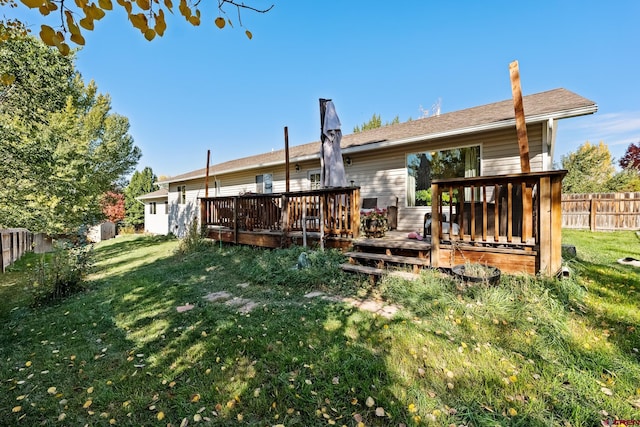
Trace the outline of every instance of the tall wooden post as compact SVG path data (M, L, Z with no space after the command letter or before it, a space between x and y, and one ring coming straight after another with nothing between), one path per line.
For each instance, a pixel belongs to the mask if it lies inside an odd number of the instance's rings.
M209 175L210 155L210 150L207 150L207 157L205 175L205 198L208 198L208 183Z
M285 151L285 170L286 175L285 180L286 178L285 190L287 193L290 192L290 173L289 152L288 129L285 125L284 129Z
M520 79L518 61L513 61L509 66L512 91L515 114L518 143L520 152L521 172L526 173L530 173L529 151L529 147L526 127Z

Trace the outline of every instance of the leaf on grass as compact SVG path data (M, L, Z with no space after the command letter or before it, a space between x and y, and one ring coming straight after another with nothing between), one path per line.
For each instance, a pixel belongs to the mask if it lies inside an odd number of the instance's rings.
M371 396L367 397L367 398L365 403L367 407L372 407L376 404L375 403L374 399Z
M516 409L515 409L511 407L512 408L509 408L508 412L511 417L512 415L512 417L517 415L517 413Z
M414 403L412 403L408 405L408 410L410 413L414 413L417 412L417 409Z
M89 408L92 404L92 400L90 399L88 400L83 404L83 408L85 409Z
M601 387L601 391L606 395L608 396L612 396L613 394L612 390L606 387Z
M201 395L199 394L194 394L193 396L192 394L190 401L193 403L195 403L199 401L201 397Z
M92 387L90 387L86 390L88 394L89 394L93 393L94 389L94 387L90 386Z
M52 395L56 393L57 389L55 386L52 386L47 389L47 392Z
M66 417L66 413L61 413L58 418L58 421L63 421Z
M379 417L384 417L385 415L385 410L381 407L377 407L375 411L375 415Z
M22 410L22 406L16 406L12 408L12 412L15 413L20 412Z
M157 420L163 420L165 416L164 412L160 411L161 412L158 412L156 416Z
M25 364L26 367L30 367L32 364L32 362L31 361L27 361Z

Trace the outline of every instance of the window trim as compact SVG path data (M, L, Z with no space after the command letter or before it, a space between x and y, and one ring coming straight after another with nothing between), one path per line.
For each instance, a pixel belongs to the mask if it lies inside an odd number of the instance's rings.
M409 167L408 156L413 154L414 155L422 153L428 153L446 151L458 149L463 149L467 148L478 147L478 167L477 176L482 176L483 164L483 142L472 143L452 146L443 146L419 149L404 152L405 166L405 186L404 190L405 194L404 201L405 207L410 208L423 208L426 206L409 205L408 199L409 193L409 184L408 180L409 176Z
M319 169L313 169L315 170L311 170L307 171L307 176L308 186L309 190L315 190L320 189L322 185L321 182L321 170ZM312 179L311 178L312 175L318 175L317 188L314 188Z

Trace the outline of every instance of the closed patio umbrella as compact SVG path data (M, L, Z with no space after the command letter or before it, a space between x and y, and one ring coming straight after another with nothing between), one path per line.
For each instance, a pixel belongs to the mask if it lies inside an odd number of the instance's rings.
M321 135L321 150L320 154L321 160L321 184L322 188L338 187L346 187L346 179L343 161L340 146L342 134L340 129L341 124L332 101L328 99L320 99Z

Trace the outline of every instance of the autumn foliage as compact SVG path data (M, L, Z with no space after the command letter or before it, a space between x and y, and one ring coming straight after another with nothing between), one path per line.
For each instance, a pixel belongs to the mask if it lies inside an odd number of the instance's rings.
M628 147L623 157L620 159L619 164L623 169L630 169L628 168L636 169L640 171L640 142L636 143L631 143Z
M112 222L117 223L125 219L125 199L124 194L110 191L105 193L101 201L102 210L107 220Z
M111 0L98 0L97 4L89 0L76 0L72 2L68 0L19 0L23 5L31 9L37 9L42 16L46 17L51 14L56 21L57 27L44 24L41 25L39 35L43 42L49 46L56 47L65 57L70 51L68 41L81 46L85 44L84 31L93 31L95 27L95 22L104 18L115 7ZM163 36L167 27L165 16L167 12L173 14L175 8L172 0L116 0L116 3L126 11L129 21L133 27L138 29L147 40L151 41L157 36ZM218 15L214 20L216 26L221 29L228 25L233 26L232 20L226 16L226 6L234 7L238 10L237 21L242 27L240 16L240 9L248 9L255 12L264 13L268 12L273 6L262 9L256 8L242 2L237 2L233 0L217 0ZM199 26L201 22L200 0L179 0L177 9L187 22L194 26ZM0 0L0 4L7 3L14 7L18 6L17 0ZM252 34L249 30L245 30L246 36L251 40Z

